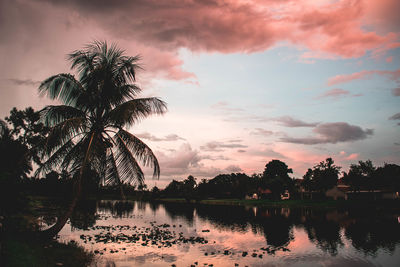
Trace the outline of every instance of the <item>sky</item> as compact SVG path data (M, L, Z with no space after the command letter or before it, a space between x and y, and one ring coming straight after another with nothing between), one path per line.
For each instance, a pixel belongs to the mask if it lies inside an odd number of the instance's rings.
M400 1L396 0L194 0L111 0L0 0L0 117L4 118L14 106L20 109L30 106L38 110L53 102L38 96L38 85L46 78L59 73L71 72L65 55L81 48L94 40L105 40L109 43L115 43L129 55L140 55L143 69L138 74L138 83L143 89L143 97L156 95L168 103L168 113L162 116L148 118L129 130L151 146L162 167L160 180L153 180L148 176L148 185L163 187L173 179L181 180L191 174L198 179L211 178L221 173L244 172L248 174L261 173L269 160L279 159L293 169L293 177L301 178L307 169L330 156L344 170L361 160L371 160L378 166L388 163L400 164L400 15Z

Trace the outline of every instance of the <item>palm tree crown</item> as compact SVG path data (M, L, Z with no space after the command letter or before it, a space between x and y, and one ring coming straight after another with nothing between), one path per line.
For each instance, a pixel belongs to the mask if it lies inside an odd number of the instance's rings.
M41 111L45 124L51 128L42 155L47 159L37 172L46 173L57 167L75 173L87 168L97 171L103 179L103 184L120 184L124 182L142 184L144 179L144 175L139 163L153 168L155 177L159 177L160 171L158 161L150 148L138 138L125 129L151 114L163 114L167 110L166 103L156 97L144 98L136 97L142 90L135 84L139 57L124 56L124 52L114 45L108 46L106 42L95 42L87 45L83 50L76 51L68 55L72 69L77 71L78 79L70 74L59 74L46 79L39 87L40 94L61 101L63 105L54 105L48 106Z

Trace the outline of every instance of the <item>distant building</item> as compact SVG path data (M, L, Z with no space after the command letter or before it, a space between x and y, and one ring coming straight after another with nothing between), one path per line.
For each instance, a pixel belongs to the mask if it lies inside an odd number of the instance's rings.
M254 194L249 194L245 196L245 199L248 200L252 200L259 199L258 194L256 193L252 193Z
M271 199L272 197L272 192L269 188L263 189L259 187L258 190L257 189L259 199Z
M288 190L285 190L283 194L280 195L281 199L282 200L286 200L290 199L290 194Z
M347 201L347 196L346 192L337 186L334 186L334 187L326 191L325 194L326 197L331 198L335 200L342 199L346 199Z

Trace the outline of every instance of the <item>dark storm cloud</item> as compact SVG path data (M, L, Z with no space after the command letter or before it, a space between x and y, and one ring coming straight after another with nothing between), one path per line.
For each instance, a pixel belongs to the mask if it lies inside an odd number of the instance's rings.
M320 124L313 129L313 132L317 135L314 137L306 137L302 138L286 137L281 138L280 141L290 143L310 145L319 144L333 143L333 144L341 142L349 142L353 141L362 140L373 134L373 129L367 129L363 130L361 127L353 125L343 122L337 122L335 123L328 123Z

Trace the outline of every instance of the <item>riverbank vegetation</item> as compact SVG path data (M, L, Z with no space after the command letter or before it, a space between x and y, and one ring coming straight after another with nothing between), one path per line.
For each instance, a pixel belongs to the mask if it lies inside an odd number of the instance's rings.
M279 160L273 160L267 163L263 172L258 174L249 175L241 173L220 174L213 178L199 180L190 175L185 180L174 179L163 189L155 187L149 188L143 183L135 184L127 182L113 183L105 183L102 174L91 167L82 176L82 195L91 198L102 199L114 199L119 198L151 200L158 199L183 199L187 201L200 201L212 203L216 200L235 202L243 204L248 203L254 204L261 203L266 204L266 199L278 203L283 193L288 192L291 200L306 200L312 196L314 201L321 203L329 198L325 193L332 188L338 187L353 198L370 199L373 193L376 199L383 198L383 193L392 193L392 198L396 198L396 192L400 192L400 166L393 164L387 164L377 167L370 161L360 161L356 164L352 164L347 172L341 172L341 167L336 165L330 157L307 170L302 179L292 177L292 170L283 162ZM40 114L31 108L23 110L13 109L1 124L1 132L0 145L2 151L10 151L2 154L0 180L3 199L15 199L17 203L23 201L17 196L21 195L38 195L71 199L74 186L75 175L67 170L56 166L46 173L33 175L31 170L44 163L36 147L48 137L49 129L40 119ZM2 214L14 208L2 207Z

